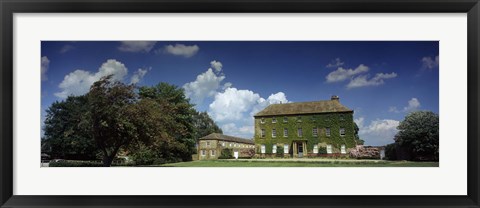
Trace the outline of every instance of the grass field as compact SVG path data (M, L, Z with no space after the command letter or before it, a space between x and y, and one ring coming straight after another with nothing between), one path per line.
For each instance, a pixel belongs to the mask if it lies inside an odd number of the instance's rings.
M285 160L252 159L248 160L207 160L187 162L164 164L163 167L439 167L439 162L423 162L401 161L368 160L346 160L340 159L336 160L316 159L311 160L307 159L301 160Z

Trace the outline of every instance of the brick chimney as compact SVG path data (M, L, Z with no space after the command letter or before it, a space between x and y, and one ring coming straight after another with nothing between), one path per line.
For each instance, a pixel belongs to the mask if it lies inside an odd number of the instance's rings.
M331 98L332 101L339 101L339 96L335 95L332 95Z

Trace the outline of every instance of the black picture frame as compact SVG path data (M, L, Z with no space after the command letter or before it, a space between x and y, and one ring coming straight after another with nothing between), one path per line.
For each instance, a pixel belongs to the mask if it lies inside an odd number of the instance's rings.
M479 87L480 75L479 35L480 6L478 0L338 0L217 0L74 0L0 0L1 18L1 48L0 61L1 65L0 104L1 124L0 129L1 140L0 145L0 201L1 207L185 207L370 207L374 206L385 207L389 206L402 207L479 207L479 163L480 140L479 115ZM468 194L464 196L350 196L35 196L13 195L13 130L13 110L15 106L13 102L13 26L13 14L18 13L125 13L201 13L205 12L220 13L341 13L467 13L468 23L468 176ZM444 180L456 180L450 177Z

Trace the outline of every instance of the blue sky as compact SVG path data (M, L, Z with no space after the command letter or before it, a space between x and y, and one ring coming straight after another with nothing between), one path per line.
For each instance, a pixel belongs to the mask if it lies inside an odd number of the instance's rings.
M140 86L151 86L163 81L184 88L187 95L196 106L198 111L207 111L226 134L248 138L253 138L253 115L271 103L328 100L333 95L339 95L341 103L355 111L354 118L360 128L360 137L366 141L366 145L381 145L392 143L399 122L410 112L418 110L427 110L438 113L439 105L439 46L437 41L136 41L132 42L108 41L43 41L41 50L42 92L41 108L43 121L46 110L55 100L63 100L69 95L80 95L87 92L91 84L104 75L113 74L115 79L127 83L134 83Z

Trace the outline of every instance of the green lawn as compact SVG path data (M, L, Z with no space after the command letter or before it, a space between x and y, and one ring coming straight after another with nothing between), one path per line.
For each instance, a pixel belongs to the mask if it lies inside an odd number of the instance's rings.
M423 162L401 161L366 160L345 160L341 159L335 160L324 160L320 159L316 160L282 160L254 159L249 160L207 160L187 162L164 164L163 167L439 167L439 162Z

